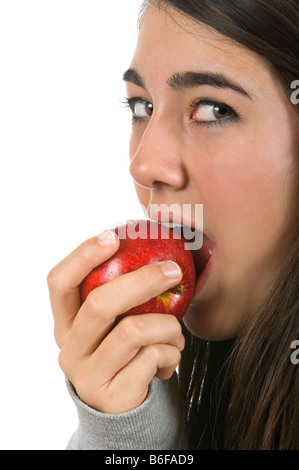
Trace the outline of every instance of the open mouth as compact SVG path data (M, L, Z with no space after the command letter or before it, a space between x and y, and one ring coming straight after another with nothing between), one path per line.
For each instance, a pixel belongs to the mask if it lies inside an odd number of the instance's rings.
M213 253L213 245L211 241L203 233L203 242L202 246L203 247L198 250L192 250L191 253L193 257L195 268L196 275L196 279L200 278L205 269L209 262Z
M176 223L170 222L165 223L163 222L159 222L164 226L171 229L184 239L190 250L194 261L196 276L196 278L199 278L205 269L213 253L213 243L205 234L194 228ZM186 234L188 235L186 239Z

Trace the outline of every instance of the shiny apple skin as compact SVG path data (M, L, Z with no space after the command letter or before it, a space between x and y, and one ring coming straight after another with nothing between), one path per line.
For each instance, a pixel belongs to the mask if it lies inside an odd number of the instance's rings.
M113 256L90 272L82 282L80 286L81 301L84 302L91 291L121 275L135 270L147 264L170 260L174 261L180 266L183 276L179 285L183 287L183 293L175 293L168 291L158 296L153 298L141 305L133 308L118 317L118 320L123 317L128 315L150 313L161 313L172 314L180 321L188 308L193 296L196 278L193 258L189 249L184 240L171 230L154 222L146 220L132 220L111 229L121 236L119 249ZM133 223L138 237L133 240L130 235L132 228Z

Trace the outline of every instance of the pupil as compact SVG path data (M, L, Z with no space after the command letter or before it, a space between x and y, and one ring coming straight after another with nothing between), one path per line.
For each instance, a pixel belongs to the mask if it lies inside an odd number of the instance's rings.
M225 117L228 113L227 109L223 107L217 106L216 106L214 110L214 113L216 117L220 117L221 118Z
M147 103L146 106L146 111L148 115L152 115L153 109L153 105L151 103Z

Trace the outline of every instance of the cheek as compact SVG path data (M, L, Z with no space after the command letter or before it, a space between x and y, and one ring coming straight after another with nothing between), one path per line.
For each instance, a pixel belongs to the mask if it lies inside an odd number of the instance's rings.
M221 153L215 149L200 163L193 173L199 175L197 179L197 185L200 189L208 212L212 217L221 233L221 238L233 240L237 245L242 243L242 239L256 247L257 242L261 244L267 244L270 238L279 238L285 231L289 216L292 211L294 181L295 177L290 171L294 157L289 142L279 141L269 142L269 131L262 134L254 133L254 138L244 133L242 139L234 140L234 146L222 147Z

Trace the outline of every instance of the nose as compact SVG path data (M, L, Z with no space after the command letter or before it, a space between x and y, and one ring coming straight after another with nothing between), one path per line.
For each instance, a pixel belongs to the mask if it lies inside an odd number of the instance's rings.
M151 189L157 189L161 186L168 186L177 191L183 189L187 183L187 172L184 162L184 154L183 137L178 125L173 122L152 118L139 141L135 138L133 133L131 141L131 155L130 172L135 182L140 186Z

